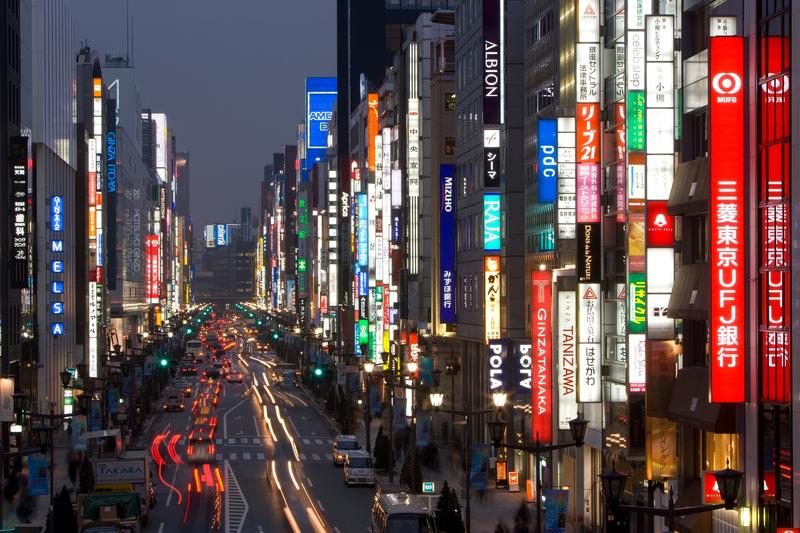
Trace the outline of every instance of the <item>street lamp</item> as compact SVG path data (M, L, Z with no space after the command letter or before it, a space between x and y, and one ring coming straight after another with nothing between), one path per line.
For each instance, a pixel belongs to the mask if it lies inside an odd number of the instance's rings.
M465 432L466 436L466 444L465 449L467 462L465 472L465 488L466 492L465 521L466 532L469 533L471 529L470 479L471 465L471 459L472 455L471 450L472 445L471 434L468 423L470 417L494 413L500 414L507 401L507 395L504 393L495 393L491 396L495 408L465 411L450 409L440 409L444 399L444 394L440 392L432 392L429 396L430 401L435 411L439 411L457 416L462 416L466 419L467 427ZM505 433L505 422L496 427L492 425L495 422L489 422L490 432L494 439L495 429Z
M366 445L367 453L371 455L371 410L370 387L370 376L375 367L374 362L367 359L363 364L363 369L366 374L365 379L365 391L366 395L365 410L366 434ZM362 353L366 353L363 350Z
M614 461L610 470L600 474L603 496L607 511L623 511L648 515L664 517L669 531L674 530L674 517L684 516L708 512L721 509L731 510L736 508L740 485L743 476L742 472L727 468L715 472L718 487L723 503L683 507L676 507L672 491L669 492L669 503L667 509L621 504L628 475L616 470Z
M538 433L533 444L525 444L519 445L504 443L507 423L501 419L489 423L490 433L495 447L527 452L535 455L534 472L536 477L537 521L537 532L542 532L542 487L540 471L540 454L574 446L578 447L582 446L588 422L581 417L577 417L569 421L570 431L573 441L555 444L545 445L540 444Z

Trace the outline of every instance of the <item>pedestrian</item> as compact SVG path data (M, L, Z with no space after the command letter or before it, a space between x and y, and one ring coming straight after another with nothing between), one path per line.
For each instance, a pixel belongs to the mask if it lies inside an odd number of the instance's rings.
M514 533L530 533L530 513L526 504L523 501L518 509L514 519L515 526L514 527Z

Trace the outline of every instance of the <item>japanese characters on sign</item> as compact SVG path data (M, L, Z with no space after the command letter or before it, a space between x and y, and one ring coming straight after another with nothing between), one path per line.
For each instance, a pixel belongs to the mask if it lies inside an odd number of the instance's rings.
M454 323L456 319L455 290L455 244L456 240L455 229L456 220L455 169L454 165L443 163L440 167L440 195L439 254L440 283L439 319L441 323Z
M487 342L491 339L497 339L501 337L500 320L500 303L501 281L500 256L484 256L484 302L485 324L485 337Z
M709 260L711 283L710 324L711 402L745 402L745 342L744 303L745 266L744 259L744 148L743 126L745 121L743 88L744 60L743 37L710 37L709 54L709 130L710 184L710 247Z
M575 193L576 189L575 140L575 117L562 117L557 119L558 131L557 137L558 149L558 154L557 170L558 174L557 189L557 213L558 239L575 239L576 209L576 198Z
M578 401L588 403L601 401L601 341L602 335L600 309L601 288L599 283L578 283L578 296L579 300L578 313Z
M788 404L791 400L791 263L790 252L792 212L789 202L791 186L791 150L789 142L791 131L789 91L790 40L787 36L761 37L759 44L761 56L759 78L764 81L759 84L758 92L760 143L759 189L760 235L759 274L760 308L759 321L761 382L761 400Z

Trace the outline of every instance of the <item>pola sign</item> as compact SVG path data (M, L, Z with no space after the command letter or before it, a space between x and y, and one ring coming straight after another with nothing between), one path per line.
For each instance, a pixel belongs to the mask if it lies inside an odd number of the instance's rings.
M505 340L490 340L487 346L488 369L489 373L488 380L490 393L504 392L508 392L509 388L508 383L509 374L508 361L508 347Z

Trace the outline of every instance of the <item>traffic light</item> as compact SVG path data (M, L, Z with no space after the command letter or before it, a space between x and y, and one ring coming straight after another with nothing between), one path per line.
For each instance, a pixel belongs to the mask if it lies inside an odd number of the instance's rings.
M279 336L278 332L273 332L272 335L273 340L278 340Z
M194 331L192 328L193 327L189 327L186 332L188 336L189 335L192 335Z
M323 376L323 369L320 367L315 367L313 371L314 376L318 378Z
M165 367L164 368L168 366L168 358L167 360L166 356L162 356L160 359L159 363L161 367Z

